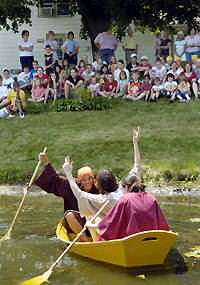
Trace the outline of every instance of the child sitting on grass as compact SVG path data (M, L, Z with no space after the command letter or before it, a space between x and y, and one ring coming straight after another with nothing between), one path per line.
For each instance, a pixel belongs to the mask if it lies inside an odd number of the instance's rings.
M133 80L130 81L128 85L128 96L127 94L126 99L135 101L135 99L139 96L140 92L140 86L141 88L139 80L140 73L136 71L134 71L132 75Z
M7 100L13 107L17 111L19 111L20 117L20 118L24 118L24 114L23 110L26 106L25 98L25 94L24 91L19 88L19 84L16 80L13 84L13 89L8 93Z
M51 96L49 97L53 97L53 103L55 103L58 95L60 90L60 85L59 81L58 81L55 73L53 71L49 76L49 80L47 88L45 95L44 105L45 103L46 105L49 95Z
M39 102L44 101L44 88L42 87L42 83L40 79L33 79L33 87L31 91L31 94L32 98L28 98L28 101L33 102Z
M92 76L91 80L91 84L88 86L88 89L91 93L93 98L97 96L98 96L98 95L100 91L100 85L97 81L97 80L96 76Z
M99 92L99 96L100 95L104 97L106 97L110 99L115 96L116 89L117 87L117 81L113 79L113 75L112 73L108 73L108 80L105 84L103 90L104 91Z
M151 94L152 86L150 82L150 77L147 73L146 75L144 75L143 79L143 83L141 84L140 91L140 95L138 95L135 99L135 100L139 100L145 97L145 102L148 102L149 97L150 99Z
M128 89L128 80L127 75L125 71L121 71L119 75L119 79L117 81L118 83L116 91L116 95L113 97L117 98L120 98L124 96L124 98L126 97Z
M19 74L18 79L19 85L21 90L22 89L29 91L31 90L31 84L30 71L28 66L26 65L24 65L24 71Z
M80 60L78 67L78 74L83 78L84 78L83 75L83 73L86 69L85 65L85 61L84 60Z
M174 103L174 98L175 92L177 89L177 81L176 83L175 78L173 74L169 73L167 76L166 81L164 85L164 90L166 91L167 97L171 97L170 101L169 101L170 103Z
M180 76L179 81L178 89L176 93L175 92L175 96L181 101L179 102L184 102L189 103L191 100L190 95L191 97L190 89L190 85L188 81L185 76ZM176 98L172 98L173 100Z
M163 84L162 86L161 81L159 77L156 77L154 81L154 85L152 86L151 95L150 101L153 102L157 102L159 97L160 96L163 89Z
M12 118L15 116L11 114L12 106L13 105L8 105L10 106L5 107L0 110L0 118Z
M60 86L60 91L61 95L63 95L64 97L65 93L65 81L66 81L68 77L68 73L67 70L63 69L62 69L59 76Z

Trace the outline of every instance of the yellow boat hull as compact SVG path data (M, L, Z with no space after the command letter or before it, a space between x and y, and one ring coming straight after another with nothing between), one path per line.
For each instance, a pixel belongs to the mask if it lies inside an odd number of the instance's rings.
M71 251L82 256L103 262L125 267L137 267L143 266L158 265L163 264L167 256L169 251L178 235L177 233L159 230L152 230L154 231L149 231L137 233L122 239L99 242L78 242L74 244L70 250ZM61 240L65 247L69 245L71 241L70 236L65 228L63 224L63 220L61 220L57 227L56 233L58 238Z

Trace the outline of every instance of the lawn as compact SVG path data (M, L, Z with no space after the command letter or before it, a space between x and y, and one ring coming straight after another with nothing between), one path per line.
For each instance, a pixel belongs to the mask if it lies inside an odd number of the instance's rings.
M200 142L199 138L200 126L200 101L193 101L189 104L181 103L169 104L166 99L162 99L157 103L146 103L142 101L134 102L129 102L117 100L112 100L113 108L100 111L62 112L54 112L42 113L38 115L27 114L23 120L17 116L13 119L0 119L1 150L0 161L0 183L22 182L29 179L37 163L38 153L43 150L44 146L48 147L47 153L50 160L56 169L60 171L66 155L70 155L74 163L74 174L76 175L77 169L85 165L89 166L96 172L103 168L111 170L120 178L131 169L133 162L132 130L139 125L141 129L141 138L139 142L143 167L143 177L145 181L162 182L168 180L172 181L196 179L200 172Z

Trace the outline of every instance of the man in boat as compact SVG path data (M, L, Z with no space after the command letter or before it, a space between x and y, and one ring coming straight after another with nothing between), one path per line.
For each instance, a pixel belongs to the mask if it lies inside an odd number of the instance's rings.
M164 216L162 211L157 201L153 195L146 192L145 189L145 185L138 181L134 182L131 187L127 186L130 185L130 178L126 185L126 180L121 182L127 191L127 193L121 196L114 206L104 218L97 224L93 224L87 221L86 225L89 229L93 229L97 228L101 231L96 241L104 241L109 240L120 239L131 235L140 232L154 230L162 230L169 231L169 227Z
M48 193L51 193L64 199L64 216L65 226L68 232L73 232L76 234L80 232L85 224L85 220L84 215L80 216L77 200L73 193L69 183L68 179L62 176L54 169L49 160L46 154L40 153L39 160L45 163L44 169L35 182L38 186ZM84 167L78 170L78 179L75 179L75 183L79 186L80 190L85 193L95 194L95 195L100 193L95 186L95 182L94 175L91 168L87 167ZM129 174L139 179L140 175L141 165L141 160L138 146L138 142L140 134L140 129L138 126L138 131L133 132L134 158L134 167ZM81 241L89 241L89 240L86 234L81 235Z

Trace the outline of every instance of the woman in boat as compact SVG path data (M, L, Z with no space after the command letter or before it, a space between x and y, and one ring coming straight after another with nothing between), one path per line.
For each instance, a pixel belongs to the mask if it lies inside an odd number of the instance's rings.
M85 218L80 216L77 200L72 191L69 183L68 179L60 175L53 167L48 158L46 154L40 153L39 160L45 163L44 169L37 179L35 180L35 184L41 188L48 193L51 193L64 199L64 217L65 227L68 232L73 232L77 234L81 231L85 223ZM86 193L99 194L99 191L96 189L95 184L94 175L91 168L87 167L84 167L78 170L78 177L75 181L81 190ZM130 172L130 174L139 178L140 177L141 161L138 145L138 141L140 136L140 129L138 126L138 131L133 132L134 158L134 168ZM82 241L89 241L87 236L85 233L81 238Z
M139 181L135 181L130 177L126 177L121 183L122 187L124 187L124 190L128 192L121 197L110 211L98 225L87 222L86 225L89 229L97 228L101 231L96 241L104 241L109 240L120 239L131 235L140 232L152 230L164 230L169 231L169 227L164 216L162 211L157 201L153 195L146 192L145 189L145 185Z

